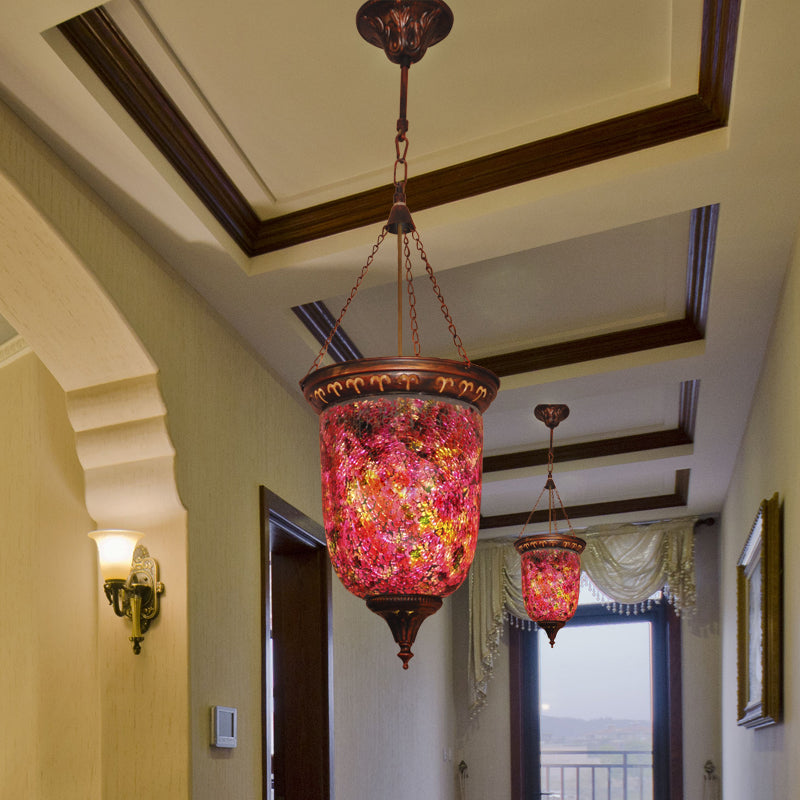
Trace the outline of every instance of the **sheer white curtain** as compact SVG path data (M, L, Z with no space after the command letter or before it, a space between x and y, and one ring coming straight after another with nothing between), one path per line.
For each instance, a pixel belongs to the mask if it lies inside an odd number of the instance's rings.
M595 526L578 533L587 543L582 559L584 576L592 593L621 613L629 613L648 603L651 597L661 591L679 614L693 610L695 602L694 559L694 527L697 516L643 525L628 524ZM470 648L468 670L471 715L475 715L484 706L506 615L523 620L527 619L521 592L520 559L511 538L479 541L470 576Z

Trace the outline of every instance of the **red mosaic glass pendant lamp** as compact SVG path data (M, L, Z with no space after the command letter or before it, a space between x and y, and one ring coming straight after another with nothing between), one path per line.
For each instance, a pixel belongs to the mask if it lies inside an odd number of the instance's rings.
M585 541L575 535L553 478L553 430L570 414L567 405L537 405L533 414L550 429L550 442L548 456L548 473L546 483L535 504L515 545L521 556L523 596L527 613L547 634L552 648L558 632L574 614L578 606L581 574L581 554L585 547ZM546 490L548 494L548 533L524 535L525 530ZM571 534L559 533L554 497L558 500L564 518Z
M406 670L419 627L465 579L473 559L478 536L482 471L482 414L496 396L499 383L495 374L469 362L406 204L408 129L406 106L409 67L449 33L453 21L452 12L442 0L368 0L357 13L357 28L364 39L384 49L389 59L401 67L400 113L397 125L393 204L387 221L337 321L301 387L320 417L323 514L330 559L343 585L387 621L400 648L399 655ZM398 356L364 358L319 368L329 345L386 235L397 235L398 309ZM416 317L410 241L424 264L461 361L421 357ZM402 355L402 294L407 295L414 356Z

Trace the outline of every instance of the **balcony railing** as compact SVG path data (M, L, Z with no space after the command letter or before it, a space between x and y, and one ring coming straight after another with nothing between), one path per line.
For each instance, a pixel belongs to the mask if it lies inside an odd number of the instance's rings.
M552 750L548 749L541 752L541 785L542 797L552 800L653 800L652 764L652 750Z

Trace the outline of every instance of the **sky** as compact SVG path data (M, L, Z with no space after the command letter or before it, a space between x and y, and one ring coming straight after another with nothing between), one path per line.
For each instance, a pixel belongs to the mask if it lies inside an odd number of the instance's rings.
M627 622L601 625L567 625L558 632L554 648L550 648L543 631L539 631L540 675L540 700L543 715L587 719L610 717L616 719L651 720L651 690L650 627L648 622Z

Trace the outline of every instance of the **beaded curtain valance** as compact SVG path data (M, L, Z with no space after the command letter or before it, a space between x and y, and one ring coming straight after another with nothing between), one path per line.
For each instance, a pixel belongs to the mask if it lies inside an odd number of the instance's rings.
M635 613L662 594L679 614L691 612L695 606L694 531L696 516L674 520L644 524L622 524L594 526L579 533L587 543L582 559L584 586L596 599L618 613ZM527 619L521 588L520 559L512 538L480 541L470 575L470 640L469 665L470 709L473 716L484 706L505 619L510 618L514 624Z

